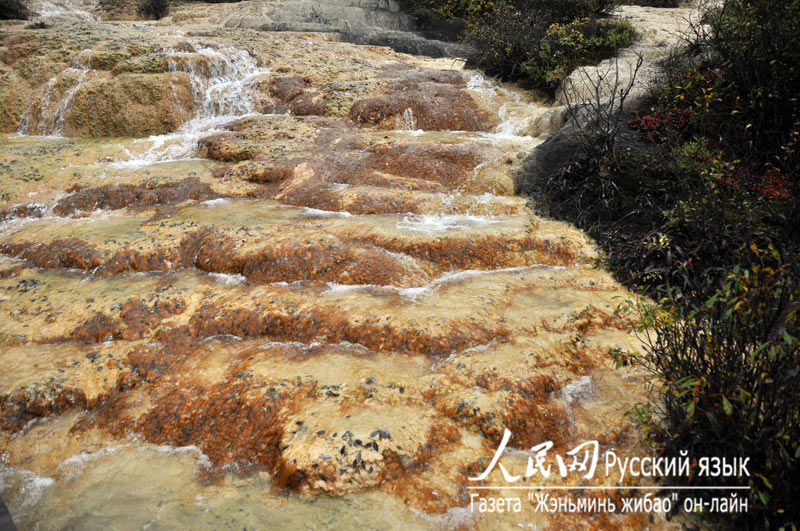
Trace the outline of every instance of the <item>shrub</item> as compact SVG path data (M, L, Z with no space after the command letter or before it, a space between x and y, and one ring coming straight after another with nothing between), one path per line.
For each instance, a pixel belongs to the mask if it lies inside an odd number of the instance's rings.
M557 23L550 26L538 46L535 54L530 54L529 59L522 64L522 68L532 85L554 92L558 89L565 78L577 67L597 63L606 58L615 55L618 49L631 43L636 35L633 27L628 21L612 21L585 19L579 19L566 24Z
M522 9L507 0L498 0L493 6L491 12L485 17L468 23L465 37L468 43L475 47L477 52L470 60L470 64L482 69L491 75L497 75L507 79L519 79L523 74L522 65L528 58L531 51L543 37L550 22L548 12L535 10L532 5Z
M723 137L723 142L741 158L746 158L749 162L774 163L787 173L796 174L800 161L800 100L796 97L800 79L800 0L762 0L755 2L740 0L725 0L720 9L711 11L706 18L710 29L696 28L696 45L707 58L701 65L708 77L700 87L713 94L707 111L720 130L709 132ZM701 98L692 97L696 105L702 105ZM725 118L717 117L712 114L724 114Z
M737 517L747 527L788 527L800 525L800 510L795 502L800 492L796 479L800 454L800 417L798 317L800 239L797 190L800 118L795 86L799 83L800 2L727 0L704 17L708 29L697 28L687 52L666 63L667 78L653 107L629 123L644 139L665 149L666 190L671 198L661 205L664 216L656 235L638 241L628 255L628 265L640 261L638 282L661 301L656 307L640 308L647 352L638 360L654 374L658 397L632 411L637 420L665 453L672 455L687 448L696 456L750 457L751 478L731 478L732 483L749 481L751 511ZM700 485L704 478L691 477L687 482Z
M687 449L693 456L750 457L750 478L729 478L729 485L750 485L750 512L735 516L743 529L800 525L800 484L796 481L800 460L800 351L798 320L800 293L800 179L800 116L796 88L800 83L800 0L725 0L702 18L707 26L697 27L683 52L666 63L666 80L649 103L649 109L626 121L631 128L617 131L626 148L610 163L602 142L594 142L553 175L537 176L538 203L551 207L549 213L575 222L598 239L608 253L608 263L619 279L660 302L638 306L646 349L640 357L619 360L640 364L651 372L655 396L631 412L657 450L672 457ZM561 21L542 38L553 53L544 55L568 63L574 50L587 53L575 23ZM535 64L555 83L557 61ZM721 479L692 477L670 480L699 486Z
M627 122L631 129L617 131L626 148L609 165L608 149L596 141L557 173L538 177L540 192L555 216L573 221L599 239L613 271L627 284L659 300L658 304L637 305L646 353L620 362L639 363L651 372L654 395L650 403L640 404L631 412L657 450L672 457L687 449L693 456L750 457L750 478L728 478L728 485L750 485L750 512L736 516L743 528L794 526L800 525L800 484L795 480L800 468L800 350L798 323L800 291L800 206L799 202L800 118L796 88L800 83L800 2L726 0L703 18L709 26L697 29L685 51L666 63L666 79L647 109ZM588 53L578 21L554 22L542 36L542 56L527 59L526 68L553 86L562 73L558 67ZM672 479L699 486L725 479L692 477Z
M551 22L567 22L574 19L587 16L608 14L615 9L620 0L512 0L505 3L526 14L538 13ZM422 5L447 17L469 21L477 21L490 22L498 7L502 7L502 1L494 0L407 0L418 6Z
M621 23L590 24L588 19L610 14L617 6L620 0L401 0L406 12L415 17L425 33L436 38L451 38L458 35L475 49L469 65L509 80L523 80L529 86L552 91L557 84L554 80L559 77L563 78L571 65L586 64L609 56L619 46L631 41L633 33L629 25ZM561 52L558 63L539 50L552 25L558 25L552 31L551 41L557 41L562 36L561 42L551 42L551 46ZM580 42L571 43L567 37L575 30L583 37ZM570 44L581 45L581 49L569 50ZM581 23L571 24L581 18ZM566 35L558 35L559 30Z
M750 485L750 512L734 515L743 529L800 525L800 484L796 480L800 462L800 350L798 323L800 292L800 199L797 161L800 153L800 123L797 95L800 41L800 2L728 0L705 17L710 32L699 27L685 52L666 63L667 78L647 109L627 122L631 129L620 132L626 147L613 165L598 151L580 154L559 173L540 179L544 200L557 206L550 213L573 221L599 239L618 278L658 300L658 304L638 305L646 353L620 362L640 364L651 372L654 396L630 412L658 451L672 457L687 449L693 456L750 457L749 478L728 478L726 485ZM550 34L571 42L581 42L577 33L564 23ZM670 480L698 486L726 479L691 477Z
M800 522L800 509L796 503L800 488L795 476L800 470L800 399L798 376L800 369L800 341L798 337L798 305L800 288L786 266L774 266L781 258L774 250L766 253L752 249L750 255L751 267L734 267L720 289L706 300L678 290L670 290L664 304L655 307L650 304L639 304L641 330L648 352L633 361L650 371L657 398L652 404L639 404L632 413L650 437L657 441L665 455L678 456L681 450L688 451L691 459L707 455L729 459L749 457L749 477L702 477L695 475L689 480L692 485L750 485L751 511L736 517L753 525L776 526Z
M137 11L140 16L147 19L159 19L167 15L169 11L169 5L168 0L137 0Z
M612 13L619 5L621 3L620 0L586 0L587 7L590 13L598 15L608 15Z
M439 0L399 0L405 12L415 19L417 29L427 38L451 41L460 40L463 36L467 15L464 9L456 4Z
M597 21L590 18L613 8L616 2L601 2L593 0L535 0L530 2L498 0L484 16L471 19L467 24L466 39L478 52L471 60L472 65L505 79L522 80L527 86L544 90L552 94L564 78L576 66L594 63L613 55L619 47L629 44L636 34L628 22L614 21Z
M657 143L676 141L685 137L684 133L694 122L694 110L690 108L671 108L659 106L652 109L649 113L643 114L629 121L628 125L633 129L641 132L644 139L650 142Z
M14 19L21 20L25 20L30 17L31 13L22 0L0 0L0 19L5 20Z
M460 20L465 22L472 19L478 18L482 18L491 13L494 8L494 1L490 0L404 0L403 2L407 10L412 14L420 16L431 15L437 16L449 20Z

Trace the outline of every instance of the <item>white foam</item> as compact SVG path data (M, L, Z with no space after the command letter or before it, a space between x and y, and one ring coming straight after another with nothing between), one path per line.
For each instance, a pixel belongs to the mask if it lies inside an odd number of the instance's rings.
M506 197L504 196L500 196L487 192L479 196L473 196L475 201L479 204L489 204L494 202L501 201Z
M359 291L374 292L390 292L395 293L408 300L413 302L436 291L441 286L448 284L461 282L468 279L499 274L515 273L544 268L554 270L565 269L565 266L557 266L541 264L490 270L465 270L445 273L440 277L423 286L403 288L389 285L389 286L370 284L355 284L349 285L330 282L326 284L326 290L323 294L334 295Z
M142 154L135 154L126 149L127 160L116 160L108 164L116 168L131 168L135 169L160 163L166 163L193 160L203 160L199 157L197 146L200 139L209 135L226 131L225 126L235 120L258 115L254 113L239 116L235 115L229 115L195 118L184 124L177 132L161 135L156 135L134 141L134 145L139 144L145 144L149 146Z
M461 230L465 230L483 227L502 222L491 217L462 214L427 215L408 214L395 226L400 229L422 232L435 232Z
M231 203L231 200L226 198L217 198L215 199L207 200L200 203L208 206L213 207L221 206L226 204Z
M11 436L11 440L17 439L17 438L25 436L30 430L38 426L44 425L50 423L53 419L52 415L45 417L37 417L30 420L25 424L21 430L15 433ZM42 328L42 334L44 335L46 328ZM0 263L3 261L0 255Z
M413 109L410 107L405 109L402 115L396 117L396 129L400 131L414 131L418 130L417 125L416 119L413 113Z
M13 208L11 215L4 220L0 220L0 237L5 237L10 235L19 230L28 224L42 220L50 220L56 222L61 222L74 221L70 218L55 216L52 212L52 206L44 203L33 203L26 206L35 208L36 214L32 216L19 216L13 213ZM57 203L62 197L66 197L66 195L59 195L53 203Z
M289 348L294 348L304 352L321 347L323 343L314 341L310 343L306 343L295 341L289 341L285 342L277 341L266 341L258 347L262 349L275 348L280 348L284 349ZM335 347L364 351L368 351L368 348L359 344L346 341L341 341L343 342L324 344L329 348L337 348Z
M150 451L167 455L182 455L189 454L193 456L200 467L210 467L211 463L208 457L197 446L191 445L186 446L154 445L123 444L106 447L94 452L85 451L67 458L58 465L56 469L66 480L71 480L83 473L86 464L115 455L121 451L129 449L141 452L146 452Z
M302 211L305 216L312 218L326 218L339 217L348 218L354 216L350 212L342 211L331 211L323 210L307 207L303 207Z
M447 529L452 529L469 528L473 527L474 514L468 505L467 507L452 507L442 514L431 515L413 508L411 510L413 513L434 525L436 528Z
M495 103L499 95L497 85L492 81L487 80L480 72L475 72L471 77L467 83L467 89L472 92L474 96L490 105L496 104Z
M48 477L40 476L28 470L0 465L0 494L5 494L6 489L14 489L14 491L22 501L16 511L21 514L38 504L47 489L55 484L55 479Z
M530 129L530 123L533 117L530 113L530 106L519 100L519 96L515 95L516 102L510 103L504 103L499 110L499 114L501 121L496 128L493 137L500 139L510 139L523 138L529 140L533 137L521 134Z
M258 103L257 78L270 73L269 68L259 66L257 59L246 50L225 46L212 48L196 42L191 42L194 53L170 48L161 52L179 58L203 57L203 61L169 59L169 71L188 73L197 110L197 115L183 125L174 133L153 136L136 142L150 144L144 153L130 156L128 160L116 161L115 166L136 168L160 162L171 162L196 158L198 141L204 136L223 131L225 125L234 120L259 114Z
M271 286L282 287L301 287L306 284L306 280L297 280L290 283L285 281L278 281L270 283Z
M591 376L587 375L581 377L577 380L563 387L558 394L558 398L566 405L572 405L573 403L592 399L594 397L595 391Z
M466 87L478 97L491 105L503 102L498 111L500 122L492 133L483 132L478 135L495 143L510 141L528 143L537 139L527 134L532 121L539 113L544 111L545 107L525 101L521 92L508 90L493 81L487 80L479 73L474 73Z
M490 82L479 72L474 72L470 79L468 80L467 84L467 88L474 91L485 90L493 90L494 84Z
M329 282L326 285L326 291L330 293L340 294L341 293L348 293L357 291L374 290L395 290L398 289L390 286L383 286L372 284L361 284L347 285Z
M488 343L467 348L461 351L452 353L446 358L435 365L438 368L443 366L465 355L473 354L483 352L498 345L501 341L495 339Z
M207 343L217 341L242 341L243 339L239 336L232 334L219 334L207 337L202 340L201 343Z
M214 273L209 273L209 276L213 278L217 283L222 284L228 286L238 286L243 284L247 281L246 277L240 274Z
M44 217L48 210L47 203L38 203L19 204L15 205L10 209L10 213L7 218L5 218L4 222L9 222L25 218L39 218ZM33 210L34 214L30 216L19 216L14 213L22 210Z
M81 20L93 21L100 20L89 11L93 6L79 0L52 0L48 1L33 2L30 8L42 18L59 17L73 18Z

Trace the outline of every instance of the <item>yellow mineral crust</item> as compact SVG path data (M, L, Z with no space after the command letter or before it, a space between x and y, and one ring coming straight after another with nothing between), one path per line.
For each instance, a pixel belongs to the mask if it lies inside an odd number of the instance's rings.
M480 82L453 61L419 59L382 48L353 46L322 34L274 33L219 27L214 18L249 6L186 4L158 24L80 22L78 32L59 22L39 31L15 26L0 30L0 86L4 95L0 156L0 486L18 526L50 529L96 525L195 527L313 526L391 528L636 527L639 517L542 514L525 498L521 514L472 514L468 479L482 471L508 428L513 434L504 464L524 472L530 446L550 439L560 453L590 438L624 456L644 452L624 414L642 395L641 374L613 369L612 353L639 350L628 321L614 312L627 293L598 263L599 254L589 237L569 225L537 217L524 199L514 196L514 172L523 153L540 142L511 127L541 114L544 108L514 88ZM218 109L204 95L219 91ZM503 481L494 473L485 484Z

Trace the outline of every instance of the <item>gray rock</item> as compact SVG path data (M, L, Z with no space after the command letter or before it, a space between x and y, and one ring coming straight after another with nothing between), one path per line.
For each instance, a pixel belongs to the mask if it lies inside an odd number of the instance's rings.
M438 57L467 58L473 50L469 47L458 43L427 39L415 33L404 31L393 31L376 28L370 28L339 32L343 40L357 44L389 47L398 52L425 56Z
M571 129L563 128L559 132L549 137L546 141L539 145L528 154L516 176L516 193L530 194L536 190L539 180L556 173L563 167L580 156L580 144Z
M631 47L620 50L616 58L603 61L597 65L578 68L569 75L556 95L557 106L550 109L534 120L528 132L530 136L542 137L552 135L528 154L516 174L516 191L528 194L536 193L538 183L553 176L567 165L582 158L581 145L576 130L591 130L590 124L596 115L596 109L621 112L620 119L623 124L633 117L632 113L643 100L660 74L660 62L667 57L673 48L681 43L681 34L686 31L695 8L664 9L635 6L623 6L617 10L616 16L631 21L641 38ZM634 157L658 157L660 148L639 140L638 133L623 126L615 138L615 151ZM631 89L623 105L619 105L619 97L612 99L612 94L630 85ZM630 175L632 182L619 182L620 187L634 190L639 184L636 175ZM643 62L635 79L631 82L639 56Z
M245 2L223 21L225 27L256 29L262 31L286 31L338 33L343 40L358 44L388 46L399 52L436 57L454 57L465 58L470 52L470 48L457 43L428 39L417 33L414 18L401 11L398 4L392 0L325 0L321 2L306 0L290 0L285 2Z
M515 174L516 192L536 197L542 181L552 178L568 165L584 158L581 141L575 129L588 123L588 116L582 113L582 109L577 109L577 117L571 119L555 134L529 152ZM629 159L642 160L657 158L661 156L662 147L643 141L638 132L623 125L615 137L615 152ZM634 191L640 187L642 175L630 171L614 182L622 189L628 191ZM635 116L632 112L623 111L621 117L623 124Z
M643 61L633 85L632 97L628 101L632 104L646 94L654 82L658 79L660 72L659 63L663 60L678 46L682 44L682 36L688 29L690 20L697 22L699 14L695 7L677 8L657 8L637 6L622 6L615 13L615 17L629 21L634 26L640 38L630 47L620 50L616 58L606 60L594 66L581 67L572 72L565 80L556 95L557 102L562 105L590 100L607 100L618 85L624 87L630 83L637 59L641 57Z
M326 32L375 27L394 30L412 30L414 26L413 18L400 11L397 3L389 0L325 0L321 2L306 0L290 0L283 2L248 2L222 22L227 27L243 27L268 31L321 31Z
M548 137L556 133L567 123L568 117L568 106L558 106L551 108L534 118L531 122L528 130L526 134L533 137Z
M664 58L663 54L651 53L643 49L628 49L621 51L616 58L606 60L594 66L581 67L572 72L565 80L556 94L556 101L561 105L573 104L591 100L596 101L608 102L614 93L631 85L631 96L628 100L628 105L647 93L659 76L660 70L657 62ZM639 53L642 58L642 63L637 73L636 66Z
M16 526L12 520L9 512L1 498L0 501L0 531L16 531Z

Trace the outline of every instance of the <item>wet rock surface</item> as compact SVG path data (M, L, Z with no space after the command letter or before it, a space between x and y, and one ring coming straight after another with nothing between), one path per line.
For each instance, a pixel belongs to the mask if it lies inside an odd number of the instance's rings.
M668 9L640 6L620 6L614 13L616 17L629 22L637 29L640 38L630 47L621 50L617 57L605 60L596 65L578 68L565 80L556 95L557 102L562 105L596 99L607 100L620 89L631 85L631 94L629 104L647 94L661 71L659 63L668 58L670 53L681 44L690 26L699 24L700 14L696 7L690 4L679 8ZM637 73L636 64L641 56L642 62Z
M44 30L0 30L0 59L8 94L32 92L31 104L5 107L3 127L30 135L3 135L0 153L0 490L19 526L47 528L99 525L197 527L325 526L339 528L484 528L563 525L558 516L536 513L531 503L520 516L470 514L468 478L482 471L507 427L514 433L507 464L524 470L529 446L550 439L560 451L592 438L622 454L635 453L638 442L623 416L641 393L636 374L614 370L610 352L639 348L627 321L613 312L624 291L596 262L595 246L579 230L534 216L524 200L513 195L523 154L539 143L525 129L547 109L512 88L492 84L451 62L409 57L384 48L339 43L322 34L269 33L219 27L208 22L236 8L224 4L181 7L168 21L150 24L74 22ZM633 526L637 518L579 515L584 527ZM149 99L124 89L126 76L138 76ZM119 121L100 118L119 107Z
M400 4L392 0L369 1L343 0L327 2L311 2L307 0L293 0L278 2L242 2L227 9L223 23L225 27L245 28L267 31L327 32L339 35L342 40L356 44L389 47L399 52L434 57L467 57L470 52L469 48L458 43L425 38L417 32L415 20L401 10ZM190 15L181 13L175 16L178 20Z

